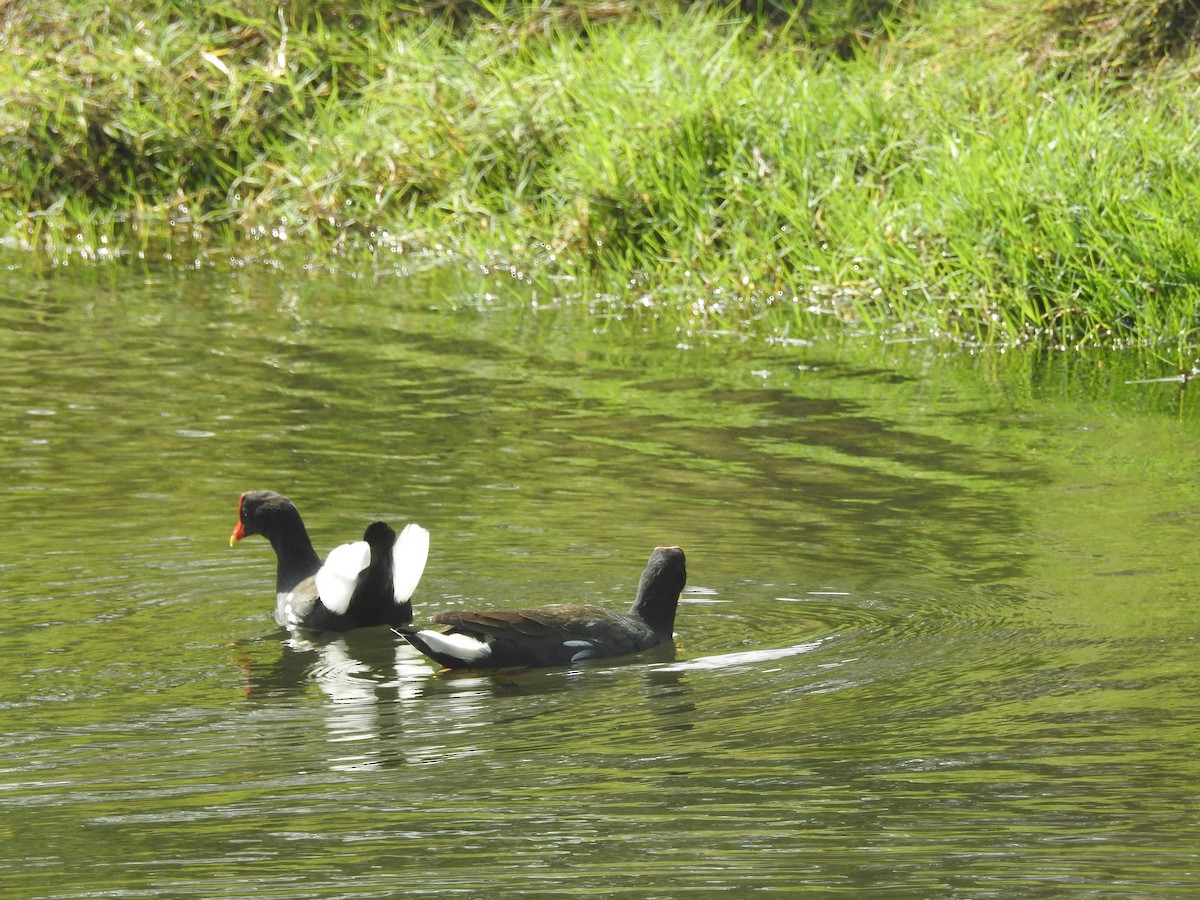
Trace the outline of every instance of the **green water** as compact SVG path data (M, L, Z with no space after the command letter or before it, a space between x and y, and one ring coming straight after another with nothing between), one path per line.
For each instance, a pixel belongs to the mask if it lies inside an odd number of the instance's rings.
M740 341L726 335L681 334L646 310L624 318L533 301L520 287L452 273L366 278L263 271L30 273L18 262L0 274L0 610L0 894L7 897L707 896L730 890L961 897L1194 895L1200 891L1200 670L1198 663L1197 394L1174 385L1125 385L1125 379L1169 373L1130 356L947 355L925 344ZM321 551L357 536L373 518L423 523L434 537L416 615L453 606L583 601L626 607L651 547L676 542L688 550L689 576L673 651L518 675L443 675L384 630L315 643L291 641L273 625L273 555L259 538L228 548L240 491L273 488L296 500Z

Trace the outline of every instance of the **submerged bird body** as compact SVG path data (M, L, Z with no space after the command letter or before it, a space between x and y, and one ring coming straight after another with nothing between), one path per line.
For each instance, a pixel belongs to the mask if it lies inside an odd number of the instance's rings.
M384 522L376 522L367 527L362 540L335 547L322 565L296 507L286 498L270 490L243 493L239 503L238 522L231 535L231 545L250 535L261 534L269 540L277 556L275 621L284 628L320 631L342 631L378 625L401 625L412 621L411 597L419 581L428 556L429 532L414 523L406 526L399 536Z
M515 610L441 612L430 619L442 630L402 628L398 631L425 655L447 668L535 667L565 665L584 660L617 656L651 648L671 640L678 601L686 580L685 556L679 547L661 547L655 549L641 578L637 598L627 613L589 605L562 604Z

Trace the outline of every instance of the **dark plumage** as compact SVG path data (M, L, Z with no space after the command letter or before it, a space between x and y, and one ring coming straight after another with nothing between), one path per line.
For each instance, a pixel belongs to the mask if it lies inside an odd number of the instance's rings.
M423 572L428 550L428 532L419 525L408 524L398 539L394 530L382 521L370 524L364 532L363 540L335 547L323 565L314 548L298 511L288 498L271 491L253 491L240 495L238 520L231 535L231 545L250 535L261 534L269 540L277 556L275 621L283 627L322 631L342 631L378 625L399 625L412 621L411 597Z
M397 631L429 658L449 668L537 667L564 665L583 660L622 655L654 647L671 640L678 601L686 580L685 554L680 547L656 547L642 575L636 599L627 613L589 605L565 604L504 611L446 611L433 616L430 622L444 626L440 631L401 627Z

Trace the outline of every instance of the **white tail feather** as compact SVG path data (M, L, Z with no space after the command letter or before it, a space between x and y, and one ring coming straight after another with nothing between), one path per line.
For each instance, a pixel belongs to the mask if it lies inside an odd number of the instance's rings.
M359 575L370 563L370 548L366 541L356 541L338 546L330 552L324 564L315 576L317 590L322 604L332 612L340 614L347 611Z
M445 633L421 629L417 634L433 651L455 658L465 663L481 663L491 658L491 648L489 644L476 638L460 633Z
M396 604L401 604L408 600L417 588L427 561L430 539L429 532L418 524L412 523L405 527L395 541L393 549L393 591Z

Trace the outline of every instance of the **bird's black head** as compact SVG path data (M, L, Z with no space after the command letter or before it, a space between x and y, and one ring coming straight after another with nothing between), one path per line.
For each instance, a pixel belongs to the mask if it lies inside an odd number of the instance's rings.
M273 491L253 491L242 494L239 501L238 521L231 534L230 542L231 546L247 536L259 534L271 538L273 526L282 521L298 518L298 512L290 500Z
M641 577L637 596L631 611L645 620L660 635L670 636L678 602L686 582L686 565L684 550L677 546L655 548Z

